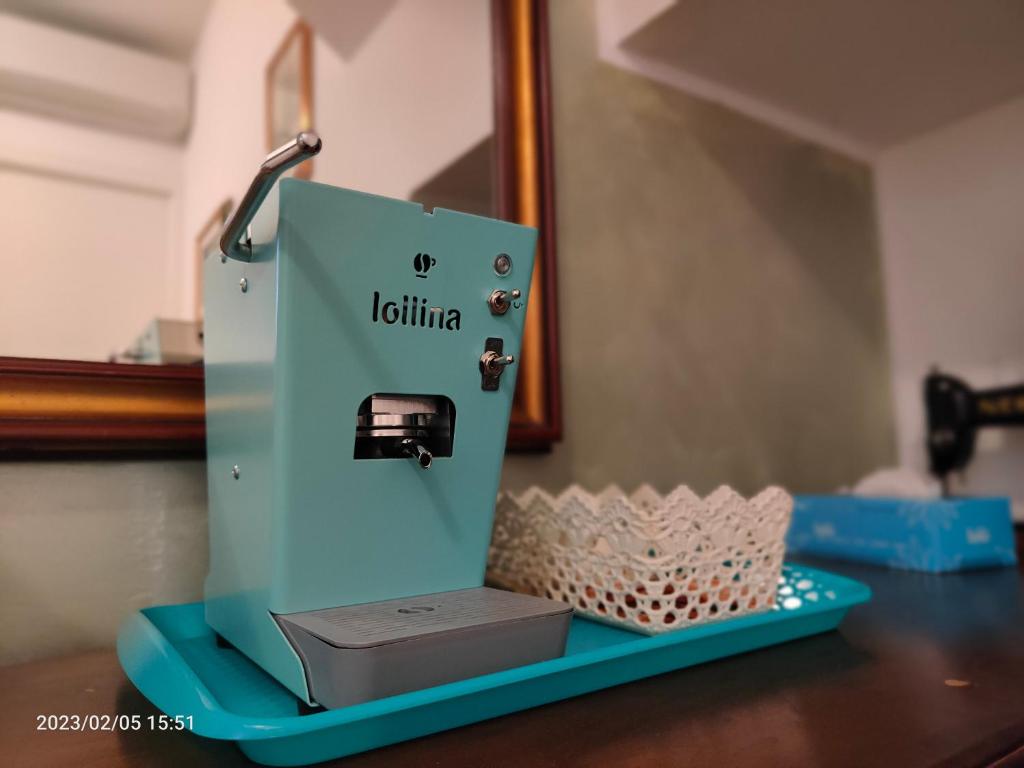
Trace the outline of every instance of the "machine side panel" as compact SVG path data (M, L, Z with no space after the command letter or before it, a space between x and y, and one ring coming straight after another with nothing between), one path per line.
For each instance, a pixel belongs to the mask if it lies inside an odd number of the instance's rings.
M495 391L484 391L479 363L489 337L503 340L505 354L519 355L536 238L535 229L444 210L428 214L418 205L291 179L281 182L278 385L275 406L278 410L280 529L273 542L278 577L272 587L271 610L287 613L481 586L483 579L517 366L507 367ZM456 411L452 457L437 457L428 471L405 459L360 460L353 457L357 410L366 397L375 393L446 396ZM494 289L522 291L521 301L504 315L492 314L486 300ZM495 257L502 252L511 256L513 268L505 277L495 273Z
M209 257L204 266L204 342L207 432L207 470L210 543L210 570L205 582L206 621L217 632L301 696L308 699L302 664L268 612L273 563L271 558L274 431L273 427L274 371L276 345L277 239L270 235L268 244L256 246L251 263ZM254 225L275 228L276 207L269 198Z

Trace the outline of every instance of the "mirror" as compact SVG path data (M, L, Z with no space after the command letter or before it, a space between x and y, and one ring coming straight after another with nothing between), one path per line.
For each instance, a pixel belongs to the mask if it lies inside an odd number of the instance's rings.
M550 125L540 45L548 11L541 0L396 0L339 4L322 0L292 0L269 18L255 18L249 9L217 7L198 22L195 48L176 58L147 51L161 66L135 67L138 89L113 89L134 61L126 52L120 67L98 73L98 82L110 84L111 93L39 106L14 114L26 142L16 164L0 162L0 193L9 217L6 279L0 286L0 357L74 360L76 373L94 372L110 387L121 377L138 377L125 366L103 369L105 363L196 366L182 381L201 381L202 262L216 251L220 229L266 153L307 128L319 132L328 150L293 173L317 182L489 216L535 225L541 233L509 444L532 448L544 447L559 436L553 232ZM0 421L33 413L31 403L12 416L0 410ZM116 97L131 102L113 110L100 99ZM165 423L168 415L154 402L153 422ZM45 362L31 364L35 376L47 370ZM61 101L57 89L42 91Z

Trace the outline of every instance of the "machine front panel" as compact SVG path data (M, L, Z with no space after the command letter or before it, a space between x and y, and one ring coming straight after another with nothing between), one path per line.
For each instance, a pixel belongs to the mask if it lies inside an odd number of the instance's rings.
M518 358L533 261L534 229L444 210L426 214L420 205L288 179L282 183L279 232L278 351L275 372L275 433L276 449L273 612L289 613L478 586L482 581L517 366L504 357ZM489 354L499 364L485 367L480 359ZM503 292L506 304L494 300L495 291Z

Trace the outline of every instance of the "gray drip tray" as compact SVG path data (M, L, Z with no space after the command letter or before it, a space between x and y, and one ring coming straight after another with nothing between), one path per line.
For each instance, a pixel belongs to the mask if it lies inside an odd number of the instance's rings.
M572 611L566 603L484 587L278 616L275 617L303 661L312 698L325 707L334 708L463 679L562 656Z

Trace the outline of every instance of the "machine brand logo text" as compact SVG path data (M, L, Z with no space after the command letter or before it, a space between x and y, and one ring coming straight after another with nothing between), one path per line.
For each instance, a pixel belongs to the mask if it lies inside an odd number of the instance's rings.
M388 325L398 324L424 328L435 328L459 332L461 328L461 312L457 309L445 309L438 306L430 306L427 299L414 296L403 295L401 302L382 300L379 290L373 292L372 323L382 322Z

